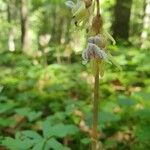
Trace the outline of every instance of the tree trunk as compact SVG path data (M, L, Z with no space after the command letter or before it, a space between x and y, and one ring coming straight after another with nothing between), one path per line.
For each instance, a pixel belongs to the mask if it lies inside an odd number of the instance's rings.
M52 13L52 17L53 15L52 20L53 20L51 32L52 38L51 42L54 43L52 42L56 42L57 35L56 37L57 27L56 29L57 25L57 18L56 20L57 16L57 7L54 7Z
M11 23L11 13L10 2L7 2L7 19L8 23Z
M141 36L141 48L143 49L148 47L149 45L148 37L150 34L149 27L150 29L150 0L145 0L144 3L144 8L143 23L143 30Z
M66 29L65 38L65 43L68 44L69 43L71 39L69 31L71 26L71 20L69 19L67 19L66 25L67 25Z
M15 51L15 41L14 41L15 39L15 35L13 34L15 34L14 30L15 32L15 27L11 25L13 19L14 19L13 16L13 12L14 14L13 8L10 6L15 5L12 1L8 1L10 2L7 2L7 18L8 22L11 26L10 27L8 37L8 50L11 51Z
M129 28L130 18L131 12L132 0L117 0L116 3L114 10L114 21L112 26L113 30L113 34L114 38L118 39L127 40L128 40L129 36Z
M31 50L30 45L31 45L29 35L29 26L28 11L28 2L30 1L26 0L21 0L21 32L22 36L21 34L22 49L24 53L29 54L30 52L30 48Z
M56 37L56 41L59 45L61 42L61 40L63 32L64 18L59 18L59 20L57 26L57 32ZM61 27L60 25L61 23Z

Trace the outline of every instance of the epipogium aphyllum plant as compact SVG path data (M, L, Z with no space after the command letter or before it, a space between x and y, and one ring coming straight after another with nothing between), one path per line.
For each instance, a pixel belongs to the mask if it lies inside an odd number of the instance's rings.
M89 62L93 65L91 65L93 71L94 79L94 91L93 112L93 116L92 131L91 136L92 146L92 150L99 150L98 138L99 135L97 127L98 126L98 122L99 102L99 83L100 77L103 77L105 68L104 70L105 63L107 63L114 64L116 67L120 69L120 68L115 61L112 56L107 49L108 41L109 38L115 45L115 41L113 38L108 32L103 29L103 22L100 11L100 0L77 0L76 4L72 1L66 1L66 5L71 8L73 16L73 21L76 27L82 29L86 29L88 37L86 49L82 52L83 64L85 64Z

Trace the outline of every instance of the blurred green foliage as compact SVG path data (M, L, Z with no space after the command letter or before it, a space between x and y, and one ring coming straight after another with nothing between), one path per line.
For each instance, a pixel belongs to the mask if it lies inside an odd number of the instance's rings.
M0 54L1 60L0 80L1 86L0 103L0 111L1 117L0 122L2 139L2 144L13 150L20 149L24 142L27 143L24 149L35 149L38 147L45 145L45 149L53 148L54 149L67 149L61 144L65 137L68 137L68 147L75 149L79 148L79 142L80 144L80 149L84 149L89 146L88 134L80 129L81 122L84 121L87 127L91 127L92 115L92 84L90 71L88 67L82 66L81 62L70 64L52 64L48 65L47 69L43 68L40 64L34 65L33 60L21 54L10 53L10 52ZM127 48L122 46L115 49L116 59L123 67L123 71L117 72L112 68L108 68L104 78L101 80L100 89L101 97L100 99L99 128L101 132L101 140L102 144L105 149L112 149L116 148L120 150L128 149L137 150L137 149L142 150L149 149L149 141L150 137L149 130L150 118L149 120L150 111L149 109L150 105L149 101L150 97L149 81L149 70L148 66L150 54L147 50L143 53L137 49L131 47ZM43 133L48 134L47 138L52 140L43 139L41 136L42 126L44 125ZM17 131L15 139L8 137L7 136L12 134ZM77 111L82 112L84 117L83 118L79 115L75 113ZM46 70L48 76L45 80L44 75ZM49 125L44 124L48 121ZM20 120L23 121L20 125Z

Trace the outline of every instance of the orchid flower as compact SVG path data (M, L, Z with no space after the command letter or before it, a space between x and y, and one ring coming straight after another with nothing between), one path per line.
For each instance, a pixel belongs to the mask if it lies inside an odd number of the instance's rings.
M101 35L95 35L97 36L93 36L88 39L88 43L87 48L83 51L82 56L83 60L83 64L87 64L86 63L94 58L98 59L100 63L99 64L101 69L100 74L102 77L104 73L104 71L103 66L104 68L104 62L105 62L115 65L120 71L121 69L121 68L116 62L111 54L107 51L106 50L106 46L105 48L106 43L106 39Z
M98 46L92 43L88 43L88 44L87 48L83 51L82 56L82 57L84 61L88 61L93 58L102 59L103 60L107 60L107 53L106 55L105 51L101 50Z
M82 0L77 0L77 3L73 3L75 2L68 0L70 1L66 1L65 3L66 5L67 6L72 9L73 19L76 26L77 26L82 22L88 21L90 14L91 14L92 4L90 6L86 7L86 2Z

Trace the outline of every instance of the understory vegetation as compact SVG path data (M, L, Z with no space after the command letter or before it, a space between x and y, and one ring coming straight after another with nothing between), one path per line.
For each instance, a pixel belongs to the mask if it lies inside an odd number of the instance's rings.
M63 0L59 1L52 0L33 0L29 2L28 7L28 17L29 26L22 25L17 15L21 17L20 12L21 5L19 1L15 0L8 1L0 0L0 96L0 150L81 150L89 150L91 143L92 108L93 96L93 76L90 64L83 65L81 54L85 46L86 33L79 30L77 34L71 19L70 11L66 7ZM103 0L101 6L104 23L104 28L109 29L116 39L117 44L108 47L117 63L122 67L121 71L117 70L114 66L109 64L105 66L106 70L104 76L100 80L99 124L98 125L100 150L150 150L150 58L150 45L148 39L141 39L141 33L149 35L149 30L143 25L144 15L138 12L143 11L143 2L132 1L132 4L129 25L129 33L128 38L119 32L119 33L114 32L113 20L117 19L113 12L118 1L107 1ZM29 42L20 41L25 38L24 32L30 31ZM11 45L14 41L15 48ZM30 47L25 46L29 43ZM145 6L150 3L145 3ZM139 16L135 15L139 13Z

